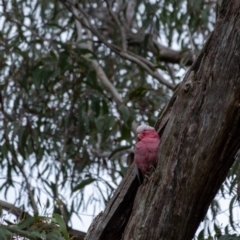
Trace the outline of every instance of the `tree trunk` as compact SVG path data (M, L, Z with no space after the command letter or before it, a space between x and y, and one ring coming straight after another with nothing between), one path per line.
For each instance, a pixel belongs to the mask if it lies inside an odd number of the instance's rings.
M237 151L240 147L240 11L240 1L230 0L223 0L222 7L214 31L195 62L174 94L163 114L155 126L161 136L161 141L158 154L158 164L155 172L139 188L129 214L122 214L121 207L117 202L111 203L111 208L118 209L118 218L115 218L106 225L101 225L109 216L109 211L105 211L92 226L86 239L107 239L143 240L147 239L152 240L188 240L192 239L200 223L203 219L211 202L225 178L229 169L232 165ZM109 225L114 226L114 221L124 218L126 223L122 225L116 238L112 238L103 233ZM96 233L101 231L102 235L96 238Z

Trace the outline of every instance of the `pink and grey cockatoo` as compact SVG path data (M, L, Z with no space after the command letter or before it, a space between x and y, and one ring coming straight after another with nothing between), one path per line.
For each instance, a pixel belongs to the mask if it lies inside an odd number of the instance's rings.
M158 146L160 142L160 139L158 134L154 128L147 125L140 125L137 129L138 136L138 140L135 147L134 160L135 163L140 170L143 175L145 175L148 170L150 166L156 166L156 162ZM140 181L141 178L138 176Z

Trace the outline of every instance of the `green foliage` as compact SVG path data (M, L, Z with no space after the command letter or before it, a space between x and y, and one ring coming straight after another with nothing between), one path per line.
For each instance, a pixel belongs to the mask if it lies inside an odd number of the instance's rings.
M16 224L8 222L8 225L4 225L0 226L0 235L1 239L11 239L15 237L20 235L26 239L36 240L41 239L51 240L55 239L64 240L70 240L70 238L68 234L66 226L61 216L57 214L54 214L53 217L43 217L36 215L33 217L28 217L22 220L18 223Z
M74 187L72 191L74 192L84 188L86 185L90 184L96 180L97 179L90 178L86 178L88 179L84 179L81 183Z
M153 39L159 40L159 44L179 49L178 55L188 52L198 53L213 27L215 20L214 2L185 0L143 1L136 1L133 23L126 32L127 50L138 58L135 62L114 51L117 47L121 48L123 41L118 24L106 15L101 20L101 13L107 12L102 0L80 1L88 17L100 24L95 26L103 37L87 35L88 28L82 27L82 38L80 38L75 19L69 9L59 1L1 0L0 20L0 165L1 173L0 196L31 213L36 211L49 218L36 215L15 223L5 221L0 228L0 239L8 239L15 234L31 239L69 239L65 224L71 224L75 215L81 219L81 212L103 208L109 200L127 169L126 158L133 148L135 141L133 125L145 122L153 126L172 94L172 90L154 77L151 73L157 72L176 88L186 70L186 59L182 58L177 62L161 61L161 53ZM233 214L237 196L236 189L238 165L234 165L221 191L221 196L231 195L229 210L230 215L229 226L230 230L219 238L228 236L237 228ZM210 237L223 229L214 221L220 212L219 199L215 199L210 208L215 226L208 232ZM103 84L102 75L97 71L100 67L123 101L118 104L111 91ZM66 219L62 220L60 213L60 204L63 207ZM41 224L51 227L50 231L40 229ZM199 235L201 240L207 232L207 227ZM148 62L148 72L139 61L144 63ZM96 61L100 65L95 68L92 61ZM117 16L127 15L127 10L123 8L123 14ZM86 43L93 43L92 49ZM110 50L108 43L114 44ZM120 19L120 23L129 23ZM33 201L38 206L35 210ZM96 215L95 210L89 214Z
M234 234L235 235L224 235L219 238L219 240L239 240L240 238L240 236L238 236Z

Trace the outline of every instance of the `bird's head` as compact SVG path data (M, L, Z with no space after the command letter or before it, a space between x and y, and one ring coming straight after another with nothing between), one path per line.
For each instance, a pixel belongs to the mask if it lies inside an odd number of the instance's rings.
M139 134L145 131L150 130L156 130L154 128L148 125L144 124L143 124L137 127L137 133Z
M152 127L148 125L144 124L143 124L137 127L138 138L138 141L142 139L143 138L145 134L143 134L147 131L155 131L155 128Z

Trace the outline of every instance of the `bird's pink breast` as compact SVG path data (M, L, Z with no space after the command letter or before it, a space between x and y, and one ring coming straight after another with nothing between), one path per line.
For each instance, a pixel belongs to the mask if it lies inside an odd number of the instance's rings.
M138 137L139 141L137 143L135 147L135 155L134 160L135 164L139 167L144 175L147 171L150 165L151 165L155 166L156 164L157 153L158 147L160 140L158 135L156 131L154 130L145 131L139 134Z

